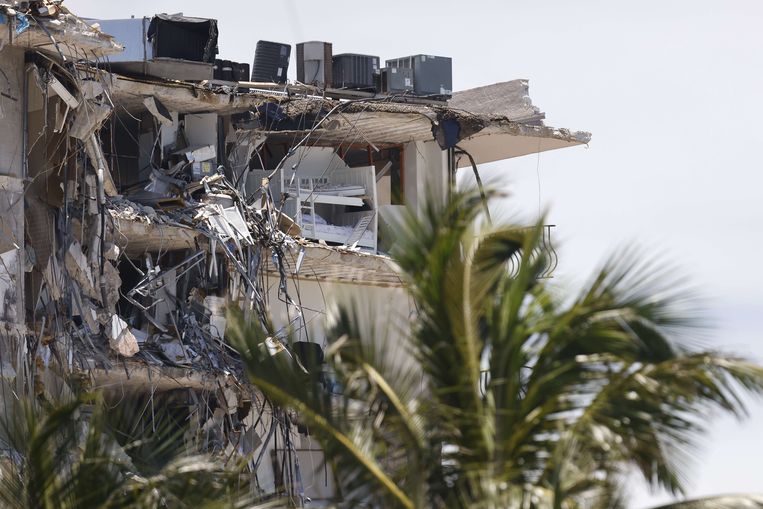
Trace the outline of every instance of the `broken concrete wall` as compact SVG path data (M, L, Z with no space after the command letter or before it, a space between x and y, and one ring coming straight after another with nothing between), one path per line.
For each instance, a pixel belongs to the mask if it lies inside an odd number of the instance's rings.
M25 320L23 309L23 271L25 266L24 211L23 199L25 154L24 145L24 51L7 46L0 50L0 65L3 71L0 75L0 133L0 256L4 265L0 275L0 323L23 324Z
M27 281L32 290L26 302L27 324L44 347L54 349L59 370L66 372L76 365L85 365L72 353L72 338L77 337L91 350L97 350L92 337L108 329L119 295L120 280L115 267L105 256L105 196L115 194L115 188L96 133L110 112L103 85L88 72L63 68L54 61L32 57L28 67L27 110L25 119L28 184L25 197L30 259Z

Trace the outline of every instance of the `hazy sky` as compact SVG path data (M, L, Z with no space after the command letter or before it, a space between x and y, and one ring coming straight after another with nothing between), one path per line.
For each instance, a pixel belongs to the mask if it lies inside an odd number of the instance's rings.
M513 192L505 210L531 218L538 212L538 173L542 206L550 205L550 221L558 225L556 235L561 242L558 282L579 280L615 247L630 243L678 265L702 289L718 327L714 346L763 359L763 279L761 275L763 202L760 150L763 146L763 71L763 1L639 1L464 1L304 2L299 1L218 3L194 0L133 0L129 2L106 2L102 0L66 0L66 5L83 17L122 18L165 12L216 18L220 25L220 58L251 63L257 39L293 43L309 40L333 41L335 53L352 52L378 55L383 59L421 53L453 57L455 90L518 78L529 78L532 100L546 112L549 125L593 132L591 147L567 149L490 165L482 169L489 178L499 179ZM750 419L740 424L729 418L710 420L711 434L697 455L690 495L763 490L763 402L752 402ZM633 508L669 498L648 495L644 487L633 482Z

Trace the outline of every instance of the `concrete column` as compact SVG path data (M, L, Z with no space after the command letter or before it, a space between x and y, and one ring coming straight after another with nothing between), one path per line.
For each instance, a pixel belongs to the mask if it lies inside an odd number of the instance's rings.
M406 204L411 206L420 211L424 203L428 199L446 200L448 191L448 176L447 151L443 151L435 141L426 142L412 142L405 145L404 178L405 182L404 192Z

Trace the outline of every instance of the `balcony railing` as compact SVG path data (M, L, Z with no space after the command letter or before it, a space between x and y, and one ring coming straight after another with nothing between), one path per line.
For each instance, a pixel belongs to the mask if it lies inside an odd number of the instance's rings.
M558 264L558 256L552 242L552 230L557 225L543 225L540 239L538 244L530 255L532 263L542 258L542 265L540 273L538 277L542 279L551 278ZM514 277L518 275L523 254L521 250L514 253L508 261L508 269L511 276ZM536 227L528 227L522 229L530 231Z

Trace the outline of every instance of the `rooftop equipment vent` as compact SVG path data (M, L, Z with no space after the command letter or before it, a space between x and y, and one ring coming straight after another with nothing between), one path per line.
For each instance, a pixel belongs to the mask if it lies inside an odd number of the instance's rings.
M327 42L311 41L297 44L297 80L302 83L318 86L324 88L330 88L332 84L332 44Z

